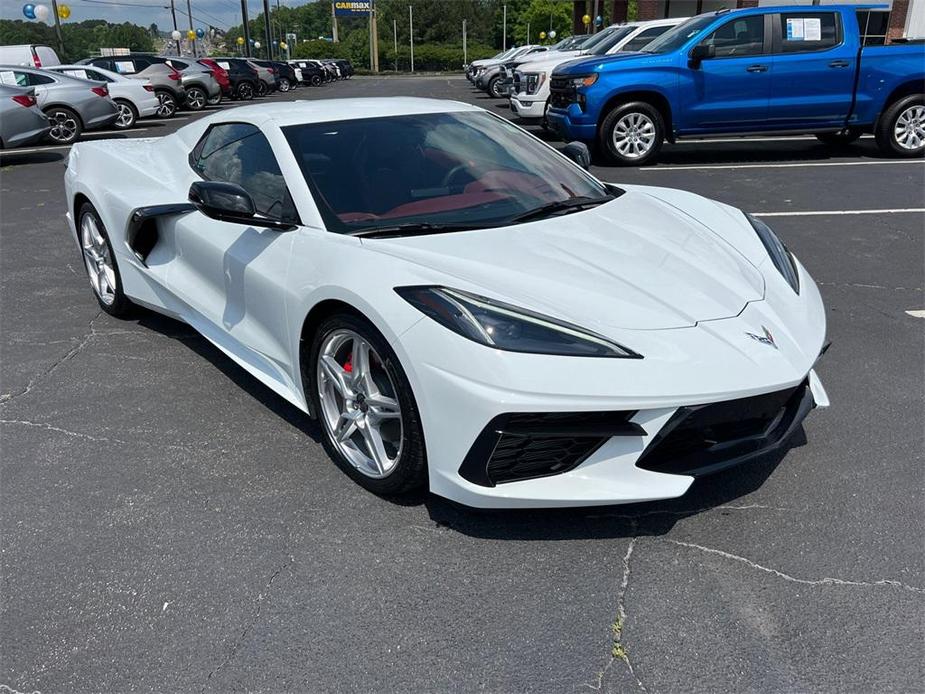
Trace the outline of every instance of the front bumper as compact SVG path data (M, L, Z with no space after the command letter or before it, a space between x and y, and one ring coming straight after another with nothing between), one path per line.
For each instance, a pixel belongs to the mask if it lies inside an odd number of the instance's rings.
M547 112L546 116L550 129L566 140L575 140L592 141L596 138L597 127L595 122L588 122L588 116L580 110L577 105L573 104L566 109L551 107Z
M540 119L544 116L545 104L545 99L536 100L528 94L519 94L510 96L510 104L512 112L519 117L526 119Z

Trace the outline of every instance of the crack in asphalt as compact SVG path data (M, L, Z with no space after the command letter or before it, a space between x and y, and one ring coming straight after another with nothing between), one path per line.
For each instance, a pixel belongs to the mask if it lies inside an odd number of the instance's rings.
M622 513L613 513L591 514L584 516L591 519L608 518L614 518L634 521L640 518L664 515L678 517L685 517L717 510L750 510L757 509L784 512L797 512L797 509L759 504L746 504L744 505L729 505L713 506L683 510L652 510L634 514Z
M10 393L0 394L0 406L4 406L15 399L28 394L40 382L49 376L63 364L71 359L84 349L93 337L97 335L94 325L95 321L102 316L103 311L99 310L95 316L90 320L88 325L89 329L87 333L76 346L66 352L63 356L52 363L48 368L36 375L27 382L26 386L16 393Z
M18 419L0 419L0 425L14 425L38 428L72 437L94 442L119 444L132 446L145 445L156 445L154 444L147 444L143 441L138 439L131 441L107 437L96 436L55 426L47 423ZM157 442L156 446L160 448L177 450L189 453L203 453L203 448L170 443Z
M907 585L899 581L888 579L882 579L875 581L858 581L828 577L820 579L803 579L795 577L775 569L763 566L744 557L721 550L679 540L665 539L665 541L676 545L694 549L719 556L745 564L752 568L778 577L791 582L807 585L833 585L863 587L893 587L916 593L925 593L925 588Z
M260 617L262 612L263 604L269 597L270 590L274 582L284 569L293 565L294 561L294 557L290 555L289 561L277 568L268 580L262 592L258 594L253 615L244 627L237 639L233 642L229 651L219 665L209 672L207 677L200 690L201 693L205 691L212 677L218 673L230 663L243 643L250 629L256 624Z
M0 684L0 694L41 694L40 690L34 690L30 692L22 692L4 684Z

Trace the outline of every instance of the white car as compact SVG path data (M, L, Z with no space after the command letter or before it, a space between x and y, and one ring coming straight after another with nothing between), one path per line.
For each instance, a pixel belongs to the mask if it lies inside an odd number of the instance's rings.
M514 77L514 85L510 99L510 105L513 112L520 117L526 119L540 119L544 117L548 99L550 94L550 77L555 68L566 62L584 57L610 55L620 52L637 51L671 28L686 21L688 17L682 17L614 25L601 33L602 38L582 50L552 53L547 56L534 57L519 65Z
M119 108L119 116L112 126L119 129L127 129L133 127L139 118L155 117L160 106L159 100L149 80L133 79L99 67L87 65L58 65L46 69L83 79L106 82L110 96Z
M586 162L587 148L577 142L560 153L503 118L464 103L416 98L369 98L245 106L204 117L163 138L81 142L71 148L65 179L69 225L102 310L119 317L137 304L185 321L266 386L321 422L324 445L338 466L372 492L392 495L427 486L436 494L476 507L530 507L608 504L678 497L700 476L782 447L813 406L826 406L827 396L813 369L826 343L825 309L812 278L764 223L732 207L679 190L603 184L571 160Z

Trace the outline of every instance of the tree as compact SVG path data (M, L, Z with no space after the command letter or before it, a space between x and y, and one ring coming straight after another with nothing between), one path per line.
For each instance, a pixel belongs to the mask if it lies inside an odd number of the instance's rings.
M519 14L515 26L515 34L518 44L525 43L543 43L554 42L550 40L542 41L539 37L540 32L548 33L551 29L556 32L556 41L572 34L572 3L559 0L530 0L529 5ZM531 35L528 42L526 39L528 23Z

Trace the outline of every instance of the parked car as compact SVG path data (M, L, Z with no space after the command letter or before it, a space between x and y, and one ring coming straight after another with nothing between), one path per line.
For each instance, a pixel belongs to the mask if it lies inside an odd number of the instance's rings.
M480 68L485 65L495 62L502 61L518 50L517 47L512 47L504 51L500 52L492 57L483 59L477 59L464 66L466 76L469 81L474 83Z
M278 90L284 93L290 91L299 83L294 68L286 62L255 59L251 58L250 61L261 67L269 68L273 70L277 85Z
M480 67L475 80L476 86L495 98L501 98L507 95L508 90L505 84L506 75L504 71L504 64L515 59L532 54L547 52L547 48L543 46L526 45L517 50L506 59L491 62Z
M916 43L861 47L856 6L824 6L764 7L702 14L668 32L646 46L644 52L567 62L552 73L548 124L565 139L596 143L604 157L617 164L639 165L656 161L664 141L690 136L773 132L812 133L825 143L846 144L871 131L881 151L892 156L922 156L925 151L925 45Z
M119 129L128 129L134 126L137 119L156 116L160 103L149 80L141 80L129 78L99 67L86 65L60 65L46 68L50 71L57 72L73 77L107 83L110 96L119 108L119 115L112 125Z
M40 44L23 44L21 45L10 45L0 46L0 64L29 66L39 68L57 65L61 62L54 49L46 45Z
M83 131L103 128L113 123L119 117L119 109L110 97L107 84L103 82L91 81L41 69L18 66L0 66L0 83L24 87L33 87L37 105L49 119L51 127L48 133L49 139L59 144L69 144L77 140Z
M186 102L186 90L182 82L182 75L177 69L169 65L162 57L144 54L131 54L123 56L111 56L89 58L79 61L78 64L94 65L131 78L149 80L153 87L160 103L160 107L157 114L159 118L168 118L174 115L181 104Z
M222 94L222 88L211 69L195 60L191 59L163 56L165 62L181 72L182 83L186 91L186 99L183 105L191 111L201 111L210 101L216 99L220 102Z
M222 68L213 58L201 58L197 61L211 71L213 76L220 86L222 95L210 97L207 102L211 106L218 105L221 101L223 97L232 98L234 94L233 86L231 80L228 70Z
M260 382L319 423L317 430L331 459L356 482L377 495L419 494L422 489L476 507L586 506L680 498L700 476L783 452L807 415L830 402L815 368L826 346L826 308L809 272L764 222L734 207L676 189L603 183L585 171L589 150L578 142L560 154L510 122L475 106L451 101L391 97L263 104L212 114L159 138L75 145L64 176L66 220L76 255L83 259L93 303L111 316L131 315L134 302L186 322Z
M277 81L276 70L272 67L268 67L255 63L253 59L248 58L246 62L254 68L257 73L258 78L257 87L257 96L265 96L277 89Z
M325 59L324 62L334 65L337 69L339 79L349 79L354 73L354 69L350 60L339 58L334 59Z
M213 59L218 66L227 71L231 85L233 98L240 100L252 100L258 91L258 85L260 81L257 68L251 65L248 59L232 57L218 57Z
M51 124L46 116L38 107L33 87L23 88L0 83L0 149L12 148L29 145L39 141L47 135L51 128Z
M301 60L293 60L289 61L292 66L301 72L301 82L313 86L319 86L328 79L328 74L324 67L318 64L316 61L299 59Z
M557 51L535 60L528 55L523 62L505 65L509 72L513 72L511 88L510 104L513 114L525 119L544 119L550 92L550 75L558 66L582 56L602 56L639 50L659 36L687 20L689 18L673 18L617 25L599 33L602 39L589 42L590 48L583 47L577 50Z

